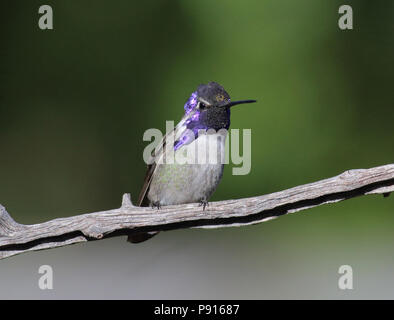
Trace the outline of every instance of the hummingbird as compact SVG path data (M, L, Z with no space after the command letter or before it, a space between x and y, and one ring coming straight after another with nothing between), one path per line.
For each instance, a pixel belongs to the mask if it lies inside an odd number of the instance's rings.
M173 130L165 135L153 152L149 161L144 183L138 198L138 206L151 206L158 209L164 206L199 202L205 211L209 199L216 189L222 177L224 165L225 143L227 132L230 126L230 108L236 105L256 102L256 100L247 100L231 101L230 96L221 85L215 82L198 85L197 90L192 93L184 105L184 115L180 122L175 126ZM144 242L159 232L148 232L129 235L128 241L134 243ZM164 161L172 154L176 156L192 154L191 158L194 162ZM205 161L195 161L197 156ZM217 161L207 161L208 157Z

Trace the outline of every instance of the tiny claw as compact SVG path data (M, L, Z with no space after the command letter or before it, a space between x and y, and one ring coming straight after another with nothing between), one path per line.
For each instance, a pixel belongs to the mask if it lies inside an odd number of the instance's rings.
M151 205L152 209L157 208L157 210L161 209L161 205L159 201L155 201L157 202L152 202Z
M208 200L205 199L201 199L199 205L199 206L203 206L203 211L205 211L206 206L209 206L209 204Z

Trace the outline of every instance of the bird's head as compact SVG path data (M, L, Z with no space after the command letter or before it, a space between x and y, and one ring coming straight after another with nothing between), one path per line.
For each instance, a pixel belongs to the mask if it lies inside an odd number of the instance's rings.
M229 94L225 90L222 86L215 82L210 82L207 84L201 84L195 92L194 91L184 105L185 113L189 117L186 123L189 129L198 129L212 129L217 130L224 129L228 129L230 125L230 108L233 106L246 103L256 102L256 100L247 100L231 101Z

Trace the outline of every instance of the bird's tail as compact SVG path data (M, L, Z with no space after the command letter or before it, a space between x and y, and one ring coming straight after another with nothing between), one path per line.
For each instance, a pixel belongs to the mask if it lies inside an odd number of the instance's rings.
M148 240L160 232L147 232L145 233L139 233L131 235L128 236L127 241L133 243L140 243L145 241Z
M153 167L151 165L148 169L145 180L144 185L140 193L138 201L138 206L145 207L150 206L150 203L147 197L147 192L149 184L150 179L148 178L151 176ZM144 233L139 233L133 234L128 236L127 241L131 243L140 243L145 241L148 240L160 232L142 232Z

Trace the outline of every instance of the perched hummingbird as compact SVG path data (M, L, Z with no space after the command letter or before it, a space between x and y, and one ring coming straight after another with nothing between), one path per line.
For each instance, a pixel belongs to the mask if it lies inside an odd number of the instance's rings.
M207 84L201 84L191 95L184 105L185 114L172 132L167 133L156 148L150 161L143 186L139 196L138 206L150 206L160 208L161 206L200 202L204 210L210 197L218 186L223 173L223 161L212 162L207 160L202 163L177 163L176 159L173 163L162 161L170 156L170 151L176 156L180 153L188 154L194 152L199 159L224 159L226 134L230 124L230 107L240 104L256 102L255 100L243 100L231 102L229 95L219 83L211 82ZM142 242L152 237L156 232L129 235L128 241L134 243Z

